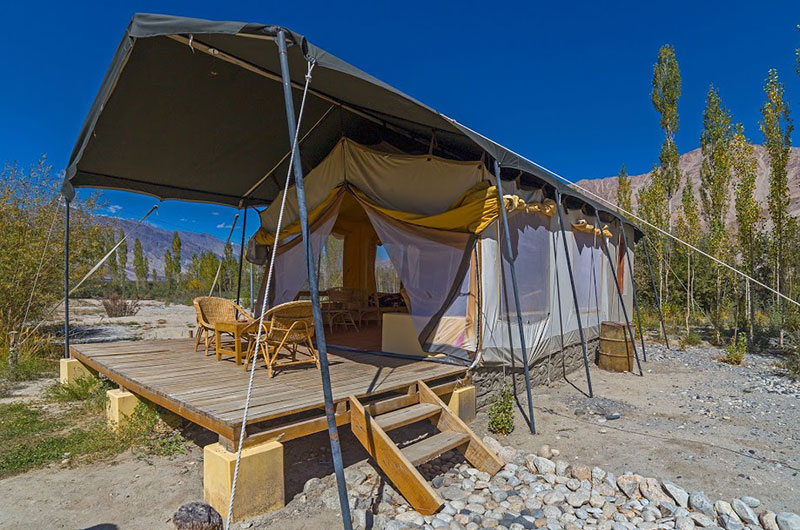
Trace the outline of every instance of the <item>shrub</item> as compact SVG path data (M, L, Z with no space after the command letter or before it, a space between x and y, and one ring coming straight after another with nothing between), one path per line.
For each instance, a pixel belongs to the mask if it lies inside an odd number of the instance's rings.
M102 298L101 301L108 317L114 318L119 317L133 316L137 314L139 310L139 300L127 300L114 293L113 293L107 298Z
M513 399L513 394L510 386L507 386L497 394L494 402L488 411L489 419L488 429L493 433L497 434L506 435L510 434L514 428Z
M680 341L680 345L681 349L685 349L688 346L696 346L702 343L702 338L697 332L691 331L681 337Z
M782 365L788 376L797 381L800 381L800 329L789 333L787 337L788 348L787 349L787 357L782 364Z
M731 344L727 347L725 356L720 358L721 361L734 365L742 365L747 349L747 340L744 333L739 333L738 340L734 336L731 340Z

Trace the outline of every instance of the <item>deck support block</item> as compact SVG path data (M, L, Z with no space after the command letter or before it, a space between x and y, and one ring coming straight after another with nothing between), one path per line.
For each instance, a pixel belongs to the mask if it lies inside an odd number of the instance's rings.
M106 412L108 423L112 430L117 431L125 425L134 412L140 400L136 395L123 389L115 389L107 391L108 400L106 406Z
M448 408L460 418L464 423L470 423L476 418L476 390L474 385L470 385L455 389L451 395L448 402Z
M232 517L232 522L262 514L282 508L285 504L283 443L273 440L264 443L243 448L242 452ZM236 459L236 452L228 451L220 442L204 446L204 471L203 480L204 500L218 511L224 519L227 515Z
M97 373L87 367L82 363L76 359L72 358L61 358L59 361L59 380L60 384L70 384L79 379L91 377L92 378L97 377Z

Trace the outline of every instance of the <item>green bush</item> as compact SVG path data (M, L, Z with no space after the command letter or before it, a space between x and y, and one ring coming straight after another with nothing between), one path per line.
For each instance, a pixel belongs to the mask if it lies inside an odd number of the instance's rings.
M725 356L720 358L721 361L734 365L742 365L747 349L747 340L744 333L739 333L738 338L738 342L735 337L733 337L729 346L727 347Z
M488 411L489 417L489 422L488 427L489 431L496 434L507 435L513 431L514 427L513 400L513 394L510 386L507 386L497 394L494 402Z
M680 345L681 349L685 349L688 346L696 346L702 343L702 338L697 332L691 331L680 337Z

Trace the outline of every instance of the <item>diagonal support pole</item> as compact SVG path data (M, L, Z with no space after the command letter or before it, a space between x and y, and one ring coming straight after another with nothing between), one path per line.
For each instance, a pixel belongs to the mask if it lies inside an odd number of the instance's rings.
M304 246L314 320L316 340L318 349L327 423L338 490L343 525L346 530L352 530L352 523L347 492L332 393L326 342L318 289L316 270L314 263L312 245L309 228L308 215L299 145L295 141L296 123L291 81L289 69L285 30L281 28L277 33L276 43L278 47L288 127L289 143L293 146L295 162L293 167L302 237Z
M236 301L237 306L241 304L241 289L242 283L243 261L245 249L246 228L247 222L247 216L248 210L245 204L244 211L242 233L240 245L240 252L238 268L237 290Z
M609 262L610 269L614 278L614 282L630 338L633 348L636 361L640 376L644 376L641 366L635 341L635 338L631 328L630 321L624 301L622 293L622 288L619 283L619 281L610 252L607 238L599 217L599 213L595 209L596 229L600 230L604 246L604 250Z
M529 422L530 430L532 434L536 434L535 426L528 358L519 296L517 279L511 243L510 233L502 188L499 163L495 160L494 163L494 170L501 214L508 255L510 271L512 279L513 291L518 324L520 336L520 340L526 387L526 392L528 404ZM511 348L513 358L513 342Z
M64 238L64 349L64 358L70 358L69 322L69 295L70 291L69 274L69 238L70 216L70 199L65 197L65 215Z
M654 277L649 254L648 243L648 239L645 234L645 240L643 244L648 267L649 274L651 281L654 295L660 319L661 326L665 341L666 346L669 351L670 348L661 303Z
M565 225L563 220L561 194L560 191L556 190L556 210L558 215L567 266L573 298L582 350L589 393L589 397L593 397L593 391L590 373L586 343L580 313L579 302L576 291L574 277L566 235Z
M629 246L623 223L621 230L624 244L626 249L625 253L626 255L631 282L633 302L638 325L642 351L643 353L643 361L647 363L647 357L643 334L643 330L640 313L638 302L637 291L635 284L633 273L633 266L629 250L632 252L632 250Z

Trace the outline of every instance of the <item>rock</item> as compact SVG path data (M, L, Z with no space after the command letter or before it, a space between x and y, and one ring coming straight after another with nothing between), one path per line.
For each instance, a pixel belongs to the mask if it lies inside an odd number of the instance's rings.
M694 530L695 524L692 518L688 517L681 517L676 520L675 525L676 530Z
M672 500L663 490L660 482L654 478L646 478L639 484L639 488L643 496L651 502L671 502Z
M764 530L779 530L776 519L776 514L768 510L759 514L759 520Z
M665 492L680 506L685 508L688 507L689 495L687 492L673 483L668 481L663 481L662 486Z
M435 476L431 481L432 484L434 488L441 488L443 485L444 477L440 476Z
M358 469L353 468L349 468L344 470L344 476L348 486L356 487L362 483L366 480L366 474Z
M419 525L426 524L423 516L414 510L410 510L405 512L400 513L395 516L395 520L405 523L413 523Z
M717 511L718 517L723 527L727 530L742 530L744 526L736 513L730 503L720 500L714 504L715 511Z
M711 527L716 526L716 520L703 513L699 512L694 512L690 514L696 525L707 528Z
M552 490L543 496L542 501L545 505L557 505L563 503L565 500L565 495L561 492L557 490Z
M543 457L535 456L528 461L528 466L531 472L542 474L551 473L556 470L556 464L550 460Z
M776 520L779 530L800 530L800 516L794 513L788 512L781 512L776 515Z
M589 502L591 494L590 490L582 488L569 494L566 499L569 504L574 508L578 508L585 504Z
M500 450L502 449L502 445L497 440L492 437L487 435L488 436L484 436L483 441L487 448L493 452L499 455Z
M694 510L705 514L714 517L715 515L714 507L709 498L701 491L692 491L689 495L689 507Z
M516 459L517 455L517 450L510 446L504 446L498 453L498 457L504 462L508 464L512 462Z
M546 444L544 444L539 448L538 452L538 456L549 459L552 457L552 452L550 446Z
M617 484L620 490L629 498L636 498L640 497L639 490L639 484L643 477L630 474L632 475L622 475L617 478Z
M327 508L331 510L340 510L340 505L337 487L333 486L335 487L330 487L324 490L321 496L322 504Z
M591 480L592 476L591 475L591 471L589 467L581 465L576 465L572 467L571 473L574 478L581 481L586 480Z
M591 480L594 485L598 485L602 483L606 476L606 472L602 469L596 466L591 469Z
M743 496L742 498L741 496L741 501L748 505L751 508L756 508L760 506L762 502L758 499L754 497L748 496Z
M491 480L491 476L490 474L486 472L481 471L477 473L476 472L475 477L478 481L482 481L487 482Z
M309 493L314 489L321 484L321 480L318 478L314 477L310 479L304 484L303 490L303 494L304 493L308 494Z
M351 511L351 517L354 528L367 528L367 513L366 509L356 509Z
M190 502L181 506L172 517L173 524L177 530L222 530L224 522L220 514L212 507L206 503L198 502Z
M622 414L618 413L610 413L605 415L605 419L608 420L616 420L620 418Z
M575 491L579 489L581 485L581 481L577 480L579 479L572 478L567 481L566 485L570 490Z
M569 464L563 460L559 460L555 462L555 473L560 476L564 476L567 475L567 472L569 468Z
M733 508L736 513L743 522L749 525L759 525L758 520L756 516L751 507L740 499L734 499L732 505Z
M441 490L440 495L441 493L442 497L448 500L461 500L467 497L468 493L457 485L450 485Z

